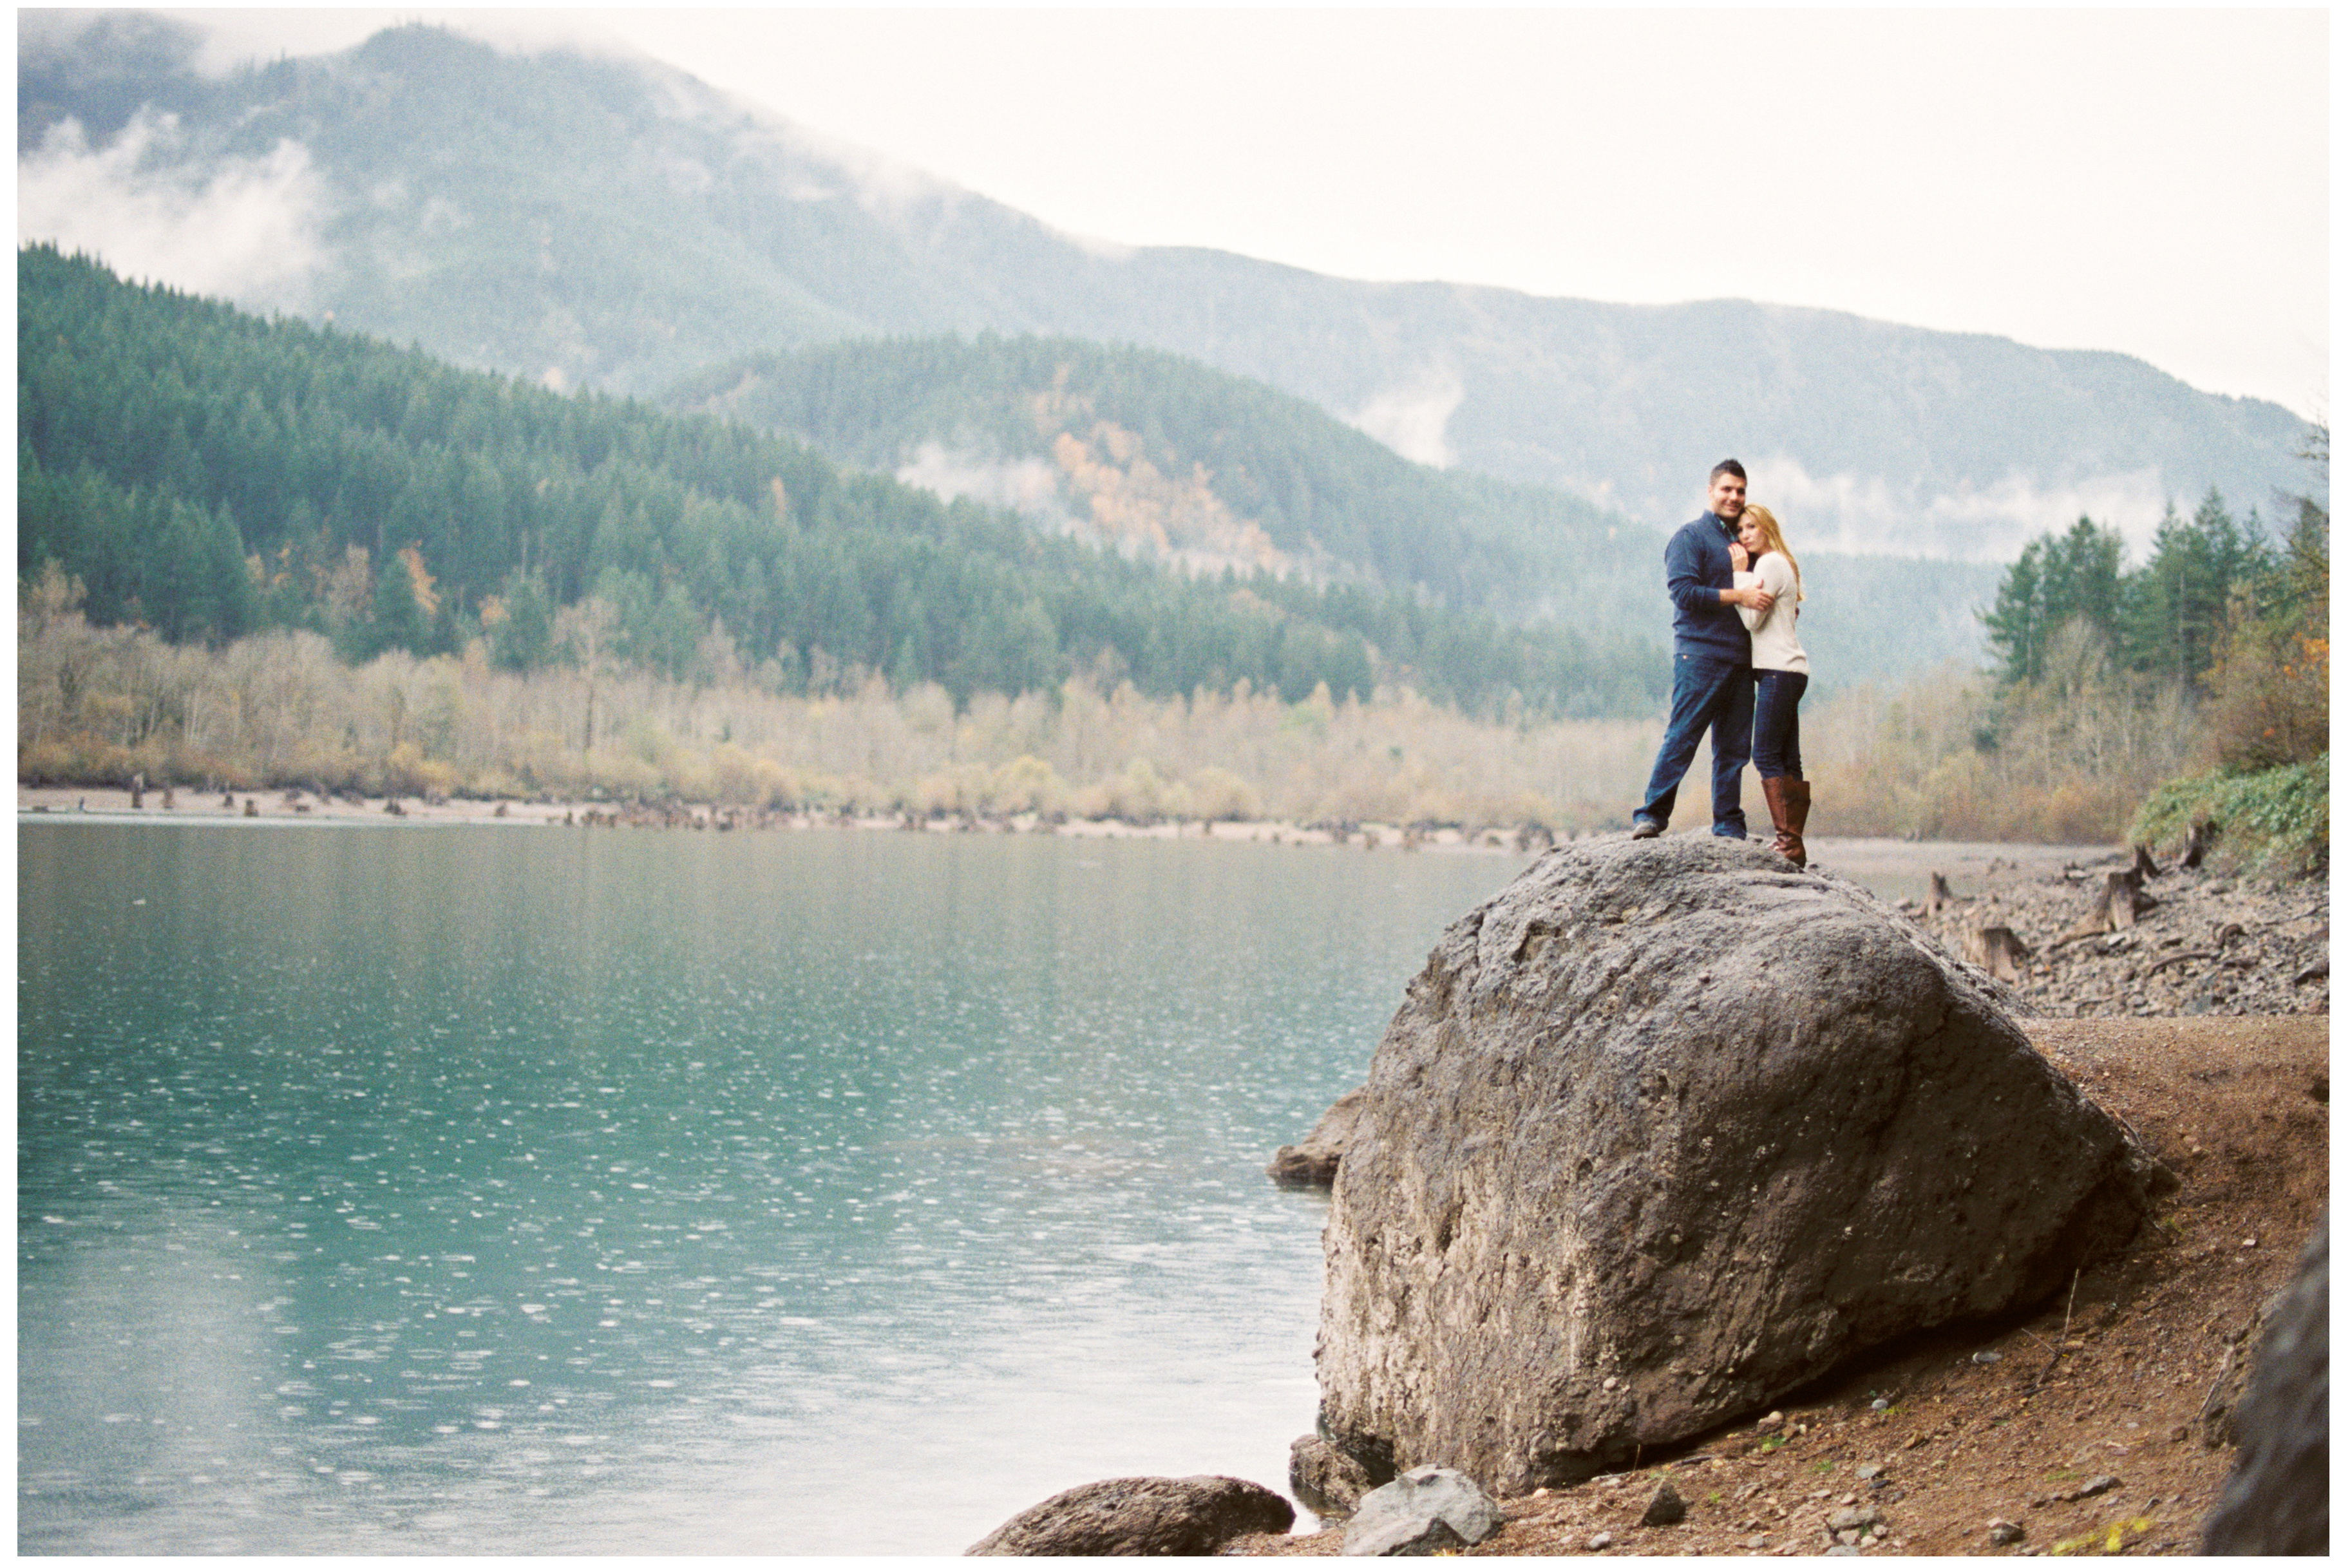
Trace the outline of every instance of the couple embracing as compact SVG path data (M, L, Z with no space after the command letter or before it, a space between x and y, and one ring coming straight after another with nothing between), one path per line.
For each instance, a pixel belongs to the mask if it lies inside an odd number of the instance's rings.
M1714 835L1745 839L1746 819L1740 806L1741 772L1753 756L1775 831L1772 848L1800 868L1807 861L1802 838L1811 795L1803 777L1797 712L1808 681L1808 662L1796 635L1797 610L1804 596L1796 561L1785 545L1778 521L1766 508L1747 504L1747 475L1740 462L1727 459L1709 473L1708 511L1676 532L1666 551L1668 592L1674 604L1673 690L1669 717L1643 804L1634 816L1633 838L1655 838L1665 831L1681 782L1703 732L1710 739Z

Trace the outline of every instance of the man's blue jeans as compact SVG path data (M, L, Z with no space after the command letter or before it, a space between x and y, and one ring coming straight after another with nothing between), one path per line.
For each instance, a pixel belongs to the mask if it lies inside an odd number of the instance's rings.
M1675 656L1673 693L1669 721L1649 780L1644 805L1635 815L1663 829L1670 819L1678 790L1703 733L1708 737L1712 766L1713 835L1745 839L1746 819L1740 805L1741 774L1749 760L1755 689L1750 666L1679 650Z

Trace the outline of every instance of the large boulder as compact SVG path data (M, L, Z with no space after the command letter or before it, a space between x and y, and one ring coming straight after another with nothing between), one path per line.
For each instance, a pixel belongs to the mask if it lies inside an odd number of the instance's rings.
M1372 1465L1451 1464L1503 1495L1574 1479L1765 1407L1854 1353L1916 1329L2031 1303L2132 1234L2145 1213L2149 1159L2030 1046L2009 1015L2013 993L1940 950L1858 887L1790 868L1766 848L1703 836L1575 844L1549 852L1496 897L1448 928L1387 1030L1369 1073L1367 1107L1333 1184L1318 1356L1323 1433Z
M963 1553L967 1555L1211 1555L1238 1535L1289 1532L1296 1517L1290 1503L1267 1488L1235 1477L1201 1475L1180 1478L1133 1477L1097 1482L1069 1489L1013 1517Z
M2272 1305L2255 1357L2251 1386L2233 1416L2237 1458L2217 1512L2206 1528L2202 1549L2206 1555L2326 1555L2329 1550L2327 1314L2328 1232L2322 1220L2302 1253L2293 1281Z

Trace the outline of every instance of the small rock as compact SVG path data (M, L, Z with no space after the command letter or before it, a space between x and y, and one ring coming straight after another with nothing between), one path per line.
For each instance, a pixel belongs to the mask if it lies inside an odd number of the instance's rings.
M1669 1479L1662 1478L1649 1498L1639 1522L1643 1526L1668 1526L1681 1523L1687 1515L1687 1504Z
M1418 1555L1479 1543L1502 1527L1505 1519L1499 1507L1468 1477L1451 1468L1420 1464L1360 1499L1343 1534L1343 1555Z
M1758 1533L1748 1537L1744 1543L1745 1549L1751 1552L1763 1550L1768 1546L1768 1540L1765 1535Z
M1999 1362L2003 1357L2001 1353L1987 1350L1976 1352L1971 1358L1974 1363L1981 1365L1988 1365Z
M1779 1427L1785 1418L1779 1410L1774 1410L1759 1419L1756 1424L1760 1429Z
M1288 1469L1289 1481L1301 1502L1320 1514L1345 1515L1375 1487L1375 1481L1364 1464L1313 1433L1295 1440L1291 1445Z
M2026 1533L2024 1526L2009 1520L1996 1517L1987 1522L1986 1533L1989 1543L1996 1546L2007 1546L2024 1540Z
M1874 1411L1882 1412L1890 1408L1890 1401L1882 1397L1872 1400L1870 1409Z
M2077 1499L2098 1495L2110 1491L2121 1485L2120 1478L2108 1474L2101 1474L2089 1480L2074 1494Z
M1356 1137L1366 1104L1366 1092L1361 1087L1339 1097L1299 1144L1279 1147L1266 1172L1280 1183L1290 1186L1330 1186L1344 1151Z
M1828 1515L1828 1527L1832 1533L1849 1531L1857 1532L1881 1522L1881 1515L1876 1508L1865 1504L1840 1508Z
M1858 1547L1849 1543L1840 1543L1828 1547L1822 1554L1829 1556L1851 1556L1858 1557L1861 1555Z
M1612 1542L1611 1533L1604 1531L1595 1533L1588 1542L1588 1550L1598 1551L1606 1549Z
M1867 1481L1876 1478L1883 1474L1883 1466L1876 1464L1864 1464L1857 1467L1856 1473L1857 1478Z

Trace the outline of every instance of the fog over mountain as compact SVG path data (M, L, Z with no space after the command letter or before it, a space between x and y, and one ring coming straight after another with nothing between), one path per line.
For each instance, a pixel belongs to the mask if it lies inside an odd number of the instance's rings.
M709 363L750 352L869 336L1044 332L1161 348L1300 395L1416 460L1562 489L1662 527L1695 512L1706 468L1727 452L1750 463L1755 491L1789 519L1799 546L1995 561L2086 511L2144 543L2168 495L2189 505L2215 485L2241 511L2296 482L2303 422L2274 403L2203 393L2137 360L1738 301L1625 306L1441 283L1360 283L1209 250L1120 247L1062 233L1000 203L822 138L654 62L567 53L506 54L440 29L399 27L339 55L254 65L215 78L195 70L196 38L179 24L133 13L24 14L19 22L19 235L95 251L125 273L409 341L457 362L577 386L648 394Z

